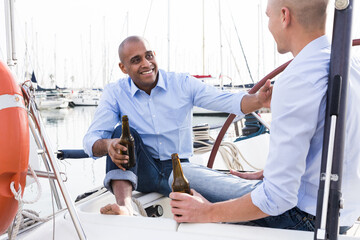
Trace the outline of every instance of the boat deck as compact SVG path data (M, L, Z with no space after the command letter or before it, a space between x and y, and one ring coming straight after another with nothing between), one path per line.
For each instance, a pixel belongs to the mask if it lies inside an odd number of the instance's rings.
M290 230L275 229L242 225L238 224L214 223L178 223L173 220L168 203L170 199L157 193L145 194L134 192L134 197L135 195L145 208L152 205L161 205L164 210L164 216L157 218L152 218L139 216L131 217L127 216L103 215L99 213L100 207L115 200L113 195L108 191L82 203L77 204L78 214L88 239L105 239L109 240L114 239L167 239L217 240L231 239L252 240L266 239L287 240L291 239L296 240L313 239L313 233L309 232ZM72 224L71 218L67 211L55 217L56 227L53 231L53 222L49 221L42 226L30 232L18 236L18 239L52 239L54 230L55 239L78 239L75 229ZM360 233L358 222L346 235L339 236L339 240L360 239Z

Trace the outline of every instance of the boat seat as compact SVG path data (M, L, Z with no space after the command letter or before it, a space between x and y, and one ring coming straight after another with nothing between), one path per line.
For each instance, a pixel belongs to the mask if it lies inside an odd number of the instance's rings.
M133 190L133 196L141 203L144 208L155 205L161 205L164 211L163 217L156 218L152 218L139 216L135 217L112 215L106 215L100 214L100 208L110 203L115 203L115 196L108 191L95 197L94 198L80 204L77 208L81 222L89 224L95 224L103 225L105 222L108 227L122 227L120 228L139 226L139 224L144 228L155 230L177 231L178 224L173 220L169 203L170 199L158 193L150 193L144 194ZM66 212L65 217L68 221L71 221L70 215Z

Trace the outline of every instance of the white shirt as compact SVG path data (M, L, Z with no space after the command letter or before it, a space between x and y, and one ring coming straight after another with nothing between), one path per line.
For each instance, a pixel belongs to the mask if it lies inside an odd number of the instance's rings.
M273 93L271 106L272 114L269 155L265 166L263 183L256 188L251 194L253 203L264 212L270 215L278 215L296 206L302 210L313 215L316 213L317 194L319 182L323 137L323 132L326 107L326 95L329 72L330 52L330 43L325 35L308 44L294 59L275 83ZM360 101L360 65L359 60L352 60L349 78L344 163L343 174L342 191L345 202L345 208L341 211L340 226L351 226L360 214L359 194L360 190L360 109L358 105Z

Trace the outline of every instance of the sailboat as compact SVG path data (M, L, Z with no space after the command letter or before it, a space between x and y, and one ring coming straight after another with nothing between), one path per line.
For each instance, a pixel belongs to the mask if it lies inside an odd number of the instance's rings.
M63 94L65 89L62 89L57 86L54 88L42 88L42 87L38 85L35 74L33 71L31 78L31 82L35 85L36 88L34 94L38 109L51 109L68 108L70 99L66 98L70 93Z
M85 195L75 203L70 197L59 170L55 154L45 130L34 99L32 85L28 82L23 83L19 88L8 68L1 64L1 80L9 86L6 93L0 91L0 117L10 117L10 111L15 111L19 114L13 118L14 125L10 126L9 133L18 134L19 138L9 138L9 142L1 146L1 154L9 152L16 154L9 162L8 155L1 155L0 176L6 176L5 161L8 167L16 166L12 169L18 173L12 178L1 178L3 182L8 181L1 193L6 192L5 196L1 195L1 234L9 227L9 235L3 234L0 239L113 239L186 239L250 239L317 239L313 232L308 232L257 227L236 224L214 223L177 224L172 218L169 203L170 199L157 193L144 194L139 192L133 192L134 207L139 216L134 217L103 215L99 213L100 207L115 201L114 196L102 188L97 189ZM28 171L27 161L30 155L30 167L34 155L43 159L47 172L34 171L30 168L31 175L49 179L55 202L60 209L47 218L41 218L31 215L35 223L20 229L22 215L30 216L31 214L21 212L24 202L22 195L25 184L24 177ZM219 135L210 154L208 166L213 166L217 150L228 127L236 116L230 115ZM242 141L243 146L237 146L255 150L261 138L266 142L266 134ZM286 63L268 75L256 85L250 92L256 92L265 81L282 71L289 64ZM360 239L359 223L350 232L351 236L337 236L330 239ZM333 234L332 231L337 231L336 222L334 229L319 227L319 237L323 233ZM5 198L9 201L10 208L4 208ZM328 220L324 224L331 227L333 223ZM360 40L356 40L353 44L360 45ZM66 208L60 207L65 202ZM9 150L4 148L9 145ZM17 151L20 146L22 151ZM352 10L350 5L348 11ZM14 186L11 182L15 182Z

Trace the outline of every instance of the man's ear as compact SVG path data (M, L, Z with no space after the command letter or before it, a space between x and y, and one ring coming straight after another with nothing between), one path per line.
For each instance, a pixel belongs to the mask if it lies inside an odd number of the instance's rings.
M282 26L285 28L289 26L291 22L291 16L290 11L287 7L283 7L281 10L281 18Z
M128 74L128 72L127 72L125 67L123 63L122 65L121 61L119 64L119 67L124 74Z

